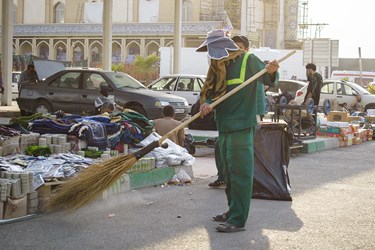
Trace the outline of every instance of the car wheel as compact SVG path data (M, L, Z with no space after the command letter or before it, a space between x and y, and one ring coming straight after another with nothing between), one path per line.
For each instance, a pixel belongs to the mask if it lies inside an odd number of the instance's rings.
M43 101L39 101L34 107L34 113L40 113L44 114L51 113L53 111L52 108L51 104L46 101L42 100Z
M134 105L127 108L130 109L139 113L146 117L147 117L146 114L145 110L141 107L136 105Z

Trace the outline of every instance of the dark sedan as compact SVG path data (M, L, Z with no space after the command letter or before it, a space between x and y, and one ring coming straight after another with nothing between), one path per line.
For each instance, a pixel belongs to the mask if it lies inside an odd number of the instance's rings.
M134 110L144 115L150 119L154 119L162 117L162 110L164 106L169 105L175 107L176 119L182 120L188 113L189 107L186 99L172 95L149 90L138 81L125 73L93 69L65 69L55 74L40 82L22 85L17 100L18 105L23 115L31 113L48 113L63 110L63 112L86 115L92 115L95 109L94 101L100 94L100 86L108 86L109 92L109 98L113 100L122 107Z

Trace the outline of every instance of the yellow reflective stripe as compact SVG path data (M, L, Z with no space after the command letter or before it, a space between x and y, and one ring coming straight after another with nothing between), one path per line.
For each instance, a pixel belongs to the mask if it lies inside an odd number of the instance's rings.
M240 78L238 78L227 80L227 85L240 84L244 82L245 78L246 70L247 60L250 53L245 53L245 55L242 62L240 72Z

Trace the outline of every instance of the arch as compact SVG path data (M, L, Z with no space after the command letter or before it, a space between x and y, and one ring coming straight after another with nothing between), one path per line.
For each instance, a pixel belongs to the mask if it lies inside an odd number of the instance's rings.
M134 62L136 56L139 55L140 55L140 46L137 42L133 41L126 46L127 55L125 60L125 64L126 63L130 64Z
M74 41L72 44L73 51L72 52L72 57L73 55L72 61L75 62L83 61L85 57L84 50L84 44L82 42L78 41Z
M159 55L159 51L160 45L157 43L153 41L152 41L146 45L146 55L148 56L153 54L158 56Z
M54 51L55 59L58 61L67 61L67 47L66 43L60 41L56 43L54 47Z
M32 55L32 44L28 41L24 41L20 46L20 54L23 55Z
M50 51L49 45L45 42L44 41L40 42L37 46L37 56L44 59L48 59L49 57L49 49Z
M193 5L191 0L183 0L182 5L182 21L191 21L193 18Z
M90 67L100 67L102 63L102 45L100 42L96 41L92 43L89 48L89 53L90 59L89 57Z
M54 6L54 23L64 23L65 15L65 7L63 3L59 2Z
M173 47L173 43L174 45L173 41L169 41L169 42L165 44L165 47Z
M18 50L17 51L17 47L16 43L13 42L12 45L12 54L15 55L16 55Z
M112 43L112 62L115 63L120 63L121 61L121 44L119 42L115 41L113 42Z

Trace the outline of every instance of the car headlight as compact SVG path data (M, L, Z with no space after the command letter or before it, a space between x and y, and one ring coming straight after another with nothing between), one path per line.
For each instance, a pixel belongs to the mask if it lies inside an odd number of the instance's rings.
M186 99L184 102L185 107L186 106L190 106L189 105Z
M155 101L155 106L158 107L164 107L170 104L168 103L170 102L164 101L157 101L156 103Z

